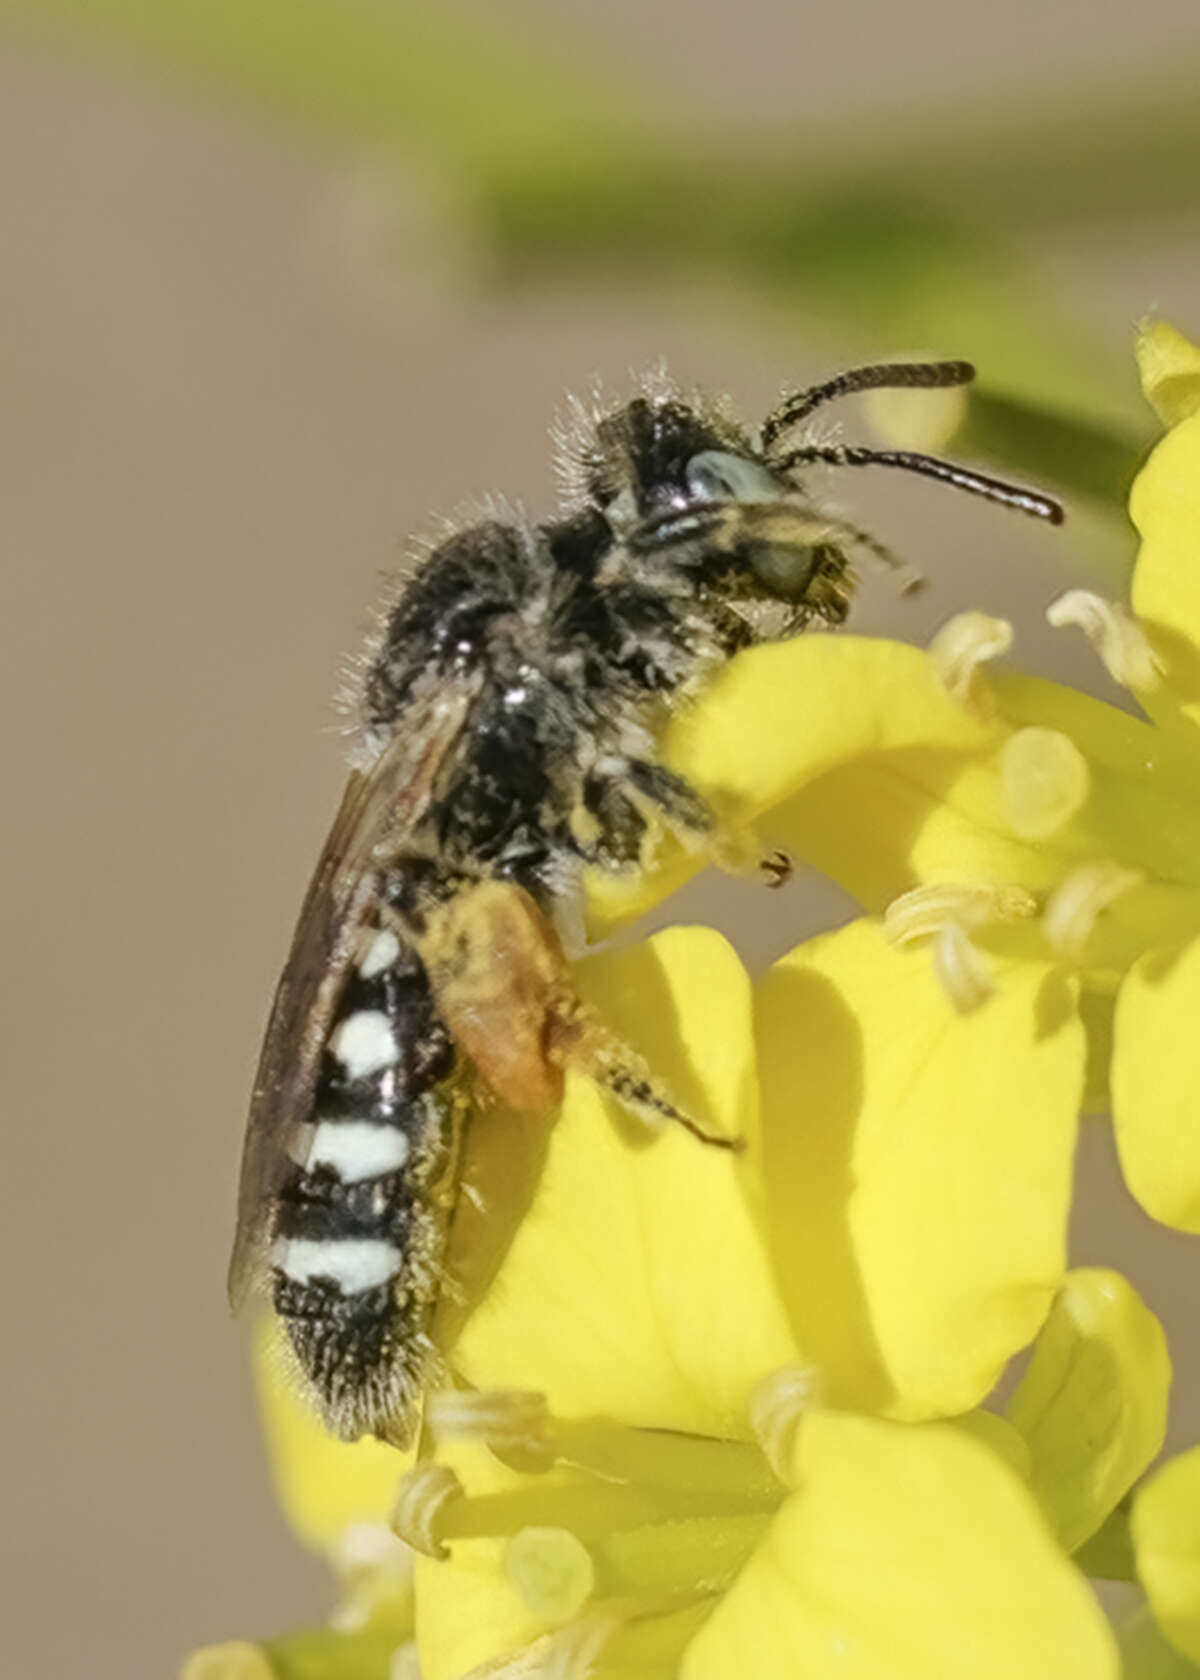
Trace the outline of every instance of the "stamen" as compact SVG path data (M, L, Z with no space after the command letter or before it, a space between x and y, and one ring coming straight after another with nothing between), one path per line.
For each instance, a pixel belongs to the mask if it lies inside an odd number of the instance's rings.
M261 1648L248 1642L228 1642L199 1649L186 1659L180 1672L180 1680L273 1680L275 1669Z
M959 883L936 883L912 889L892 900L885 910L882 926L884 937L893 945L901 947L938 934L949 920L957 921L963 928L976 928L992 921L1010 922L1033 916L1037 900L1021 886Z
M532 1470L547 1468L554 1458L550 1440L550 1421L546 1397L537 1391L503 1390L476 1391L447 1389L432 1395L428 1407L429 1424L441 1436L480 1439L507 1462L515 1455L520 1461L513 1467Z
M961 385L936 388L879 388L868 391L863 398L863 408L868 425L881 441L895 447L935 454L942 452L963 423L968 407L967 389Z
M935 670L948 693L963 706L985 712L990 709L990 698L981 686L981 667L1010 651L1014 638L1013 626L1007 620L977 611L967 611L952 618L936 632L929 645L928 654Z
M418 1649L415 1641L410 1640L396 1649L392 1656L388 1670L388 1680L422 1680Z
M342 1530L328 1550L328 1557L339 1586L339 1597L329 1616L329 1625L339 1632L348 1633L357 1631L370 1619L382 1597L395 1597L411 1593L413 1560L411 1550L384 1524L355 1523Z
M1059 730L1029 726L1016 732L1005 745L1001 766L1002 798L1006 819L1013 832L1025 839L1043 839L1064 827L1085 803L1090 789L1090 775L1087 762L1073 742Z
M448 1558L448 1550L436 1533L439 1518L446 1507L464 1496L465 1490L455 1472L447 1466L432 1461L417 1466L402 1478L391 1517L392 1530L415 1551L440 1560Z
M814 1367L797 1366L778 1369L762 1381L755 1390L750 1403L750 1421L755 1435L769 1464L780 1482L791 1486L791 1455L797 1429L803 1416L816 1403L818 1387L817 1373Z
M1073 626L1081 628L1114 681L1134 691L1152 691L1161 681L1161 668L1143 628L1123 606L1087 590L1075 589L1066 592L1050 605L1046 613L1047 622L1054 628Z
M972 942L962 923L949 918L940 929L933 943L932 954L934 970L950 1001L958 1013L967 1015L983 1005L992 994L994 987L990 969L983 955Z
M1099 860L1080 867L1071 873L1052 894L1044 912L1043 927L1048 944L1065 956L1076 959L1081 957L1099 915L1130 889L1141 884L1144 878L1141 872L1123 866L1112 860Z
M526 1527L517 1532L504 1548L503 1567L505 1575L530 1611L541 1619L554 1624L566 1623L579 1613L594 1591L596 1578L594 1562L587 1548L570 1530L559 1527Z

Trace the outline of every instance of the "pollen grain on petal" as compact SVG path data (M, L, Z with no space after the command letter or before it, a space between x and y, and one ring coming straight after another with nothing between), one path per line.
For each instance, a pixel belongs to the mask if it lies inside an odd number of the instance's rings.
M1074 959L1081 957L1099 915L1117 901L1122 895L1143 882L1144 874L1107 858L1079 866L1055 890L1047 903L1043 918L1043 929L1048 943L1064 956Z
M929 645L928 654L934 669L947 692L959 703L976 711L990 711L990 697L981 682L983 666L1008 652L1013 643L1014 631L1010 621L978 611L969 611L954 616L936 632Z
M1019 730L1006 742L1001 759L1001 788L1004 814L1012 831L1023 839L1043 839L1061 830L1082 807L1090 792L1091 778L1086 759L1068 736L1055 729L1033 726Z
M1161 668L1144 629L1125 607L1088 590L1071 589L1052 602L1046 613L1047 622L1054 628L1076 627L1082 630L1113 679L1133 691L1152 691L1160 684Z
M430 1462L417 1466L406 1474L401 1481L391 1519L393 1531L416 1552L442 1560L450 1554L437 1535L437 1521L448 1504L464 1496L464 1487L455 1472L446 1465Z
M959 920L947 919L935 937L932 948L933 965L936 975L952 1005L959 1014L968 1014L981 1007L991 996L994 990L993 978L985 957L972 942L966 929Z

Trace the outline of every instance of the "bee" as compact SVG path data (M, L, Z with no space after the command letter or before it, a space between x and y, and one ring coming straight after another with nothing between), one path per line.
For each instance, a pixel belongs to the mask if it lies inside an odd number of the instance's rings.
M229 1293L236 1306L256 1283L268 1288L305 1382L330 1431L348 1440L369 1432L402 1445L410 1440L435 1359L431 1338L467 1125L491 1099L516 1110L552 1110L573 1066L646 1122L680 1124L710 1146L734 1147L681 1110L638 1055L583 1004L573 985L563 942L585 868L636 871L663 830L726 864L746 859L745 837L728 834L703 797L660 760L666 718L744 645L845 616L851 593L850 554L881 549L869 534L821 509L802 486L807 467L881 464L918 472L1056 524L1063 512L1050 498L922 454L796 442L796 428L827 400L874 387L962 385L974 376L966 362L866 366L782 399L754 434L721 405L651 379L630 402L608 409L576 409L560 440L568 488L562 511L542 523L494 512L444 536L399 590L361 664L355 765L307 895L270 1017L247 1124ZM759 861L766 880L782 880L787 860L769 853Z

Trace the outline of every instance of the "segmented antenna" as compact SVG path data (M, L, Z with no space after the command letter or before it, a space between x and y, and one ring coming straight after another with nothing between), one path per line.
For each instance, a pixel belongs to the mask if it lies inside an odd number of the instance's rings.
M793 450L772 460L772 465L781 470L812 464L843 466L881 465L901 468L936 480L1056 525L1063 523L1064 511L1060 503L1041 493L994 478L928 455L906 451L878 450L861 446L813 445Z
M956 387L972 383L976 370L972 364L958 360L938 362L906 362L869 365L844 372L820 384L786 396L767 416L761 428L761 448L769 455L777 438L827 402L845 396L872 389Z

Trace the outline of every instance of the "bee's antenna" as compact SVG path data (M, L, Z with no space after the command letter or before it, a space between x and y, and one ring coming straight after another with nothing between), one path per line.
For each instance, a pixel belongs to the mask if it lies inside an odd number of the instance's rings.
M908 451L878 450L860 446L812 446L793 450L771 463L782 471L809 464L826 464L838 466L886 465L918 473L1056 525L1063 523L1064 509L1057 501L1038 492L981 474L935 457Z
M867 390L886 388L939 388L961 386L971 383L975 377L975 367L966 361L906 362L870 365L842 373L823 383L784 397L765 419L761 429L761 444L764 452L769 454L776 439L828 401Z

